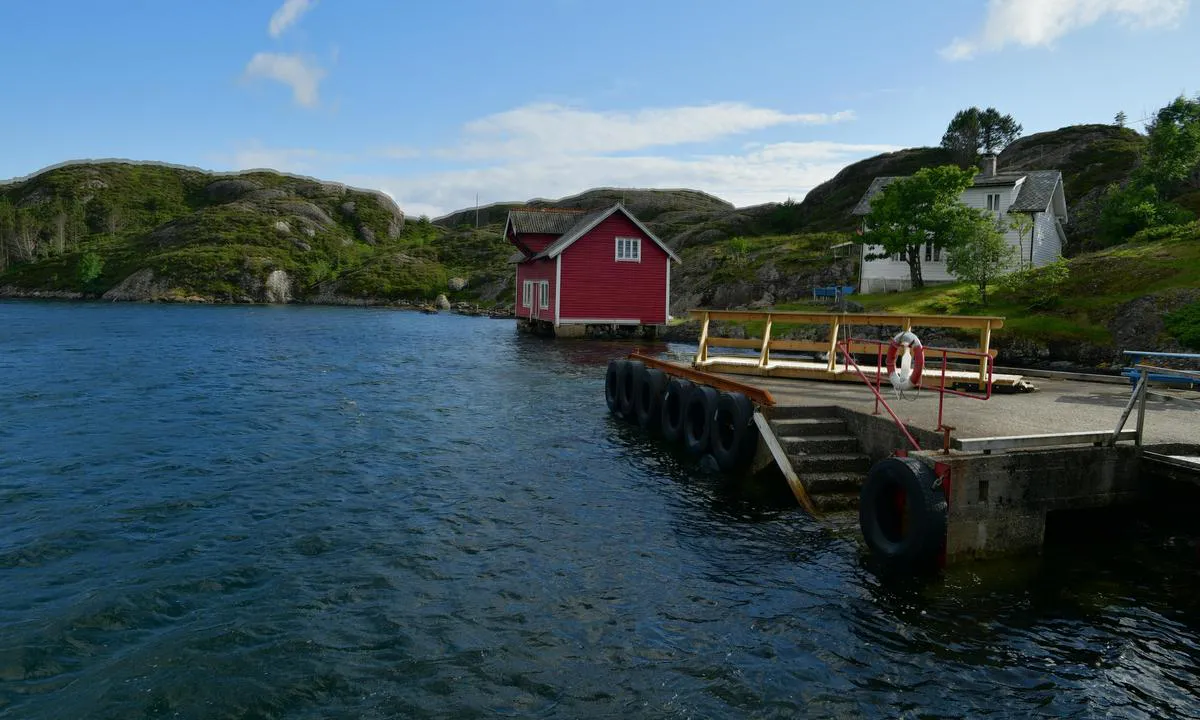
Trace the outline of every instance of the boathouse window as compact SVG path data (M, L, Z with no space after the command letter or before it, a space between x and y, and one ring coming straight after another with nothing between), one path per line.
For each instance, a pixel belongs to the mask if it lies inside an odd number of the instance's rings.
M616 237L616 252L615 259L618 261L627 261L640 262L640 238Z
M524 307L532 307L533 283L532 281L526 280L523 285L523 298L522 303Z
M540 309L547 309L549 306L549 285L548 281L542 281L539 283L540 291L540 300L539 305Z

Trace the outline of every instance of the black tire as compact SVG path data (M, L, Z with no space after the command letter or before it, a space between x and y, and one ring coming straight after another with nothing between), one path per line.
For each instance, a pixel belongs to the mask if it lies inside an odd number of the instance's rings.
M698 457L708 451L718 397L718 392L713 388L706 386L697 386L689 396L685 406L684 417L683 439L686 452Z
M660 430L664 439L671 443L682 441L684 424L686 403L695 386L689 381L679 378L672 378L667 384L662 401Z
M636 407L637 393L644 370L644 365L641 361L631 360L626 360L619 377L618 388L618 400L619 408L623 417L631 421L636 421Z
M644 431L651 432L658 429L661 422L661 407L663 395L667 382L667 375L661 370L648 368L643 371L637 393L636 410L638 424Z
M880 560L886 570L919 573L934 569L945 540L947 525L947 505L943 492L932 468L913 458L890 457L880 461L871 468L860 493L859 517L862 534L873 555ZM904 527L905 511L907 508L907 528Z
M619 413L618 390L620 371L625 360L611 359L608 362L605 379L605 396L607 405L610 411L615 414Z
M711 452L723 471L729 472L738 469L752 460L757 446L758 435L755 428L753 419L754 405L744 394L736 392L721 392L718 397L710 439Z

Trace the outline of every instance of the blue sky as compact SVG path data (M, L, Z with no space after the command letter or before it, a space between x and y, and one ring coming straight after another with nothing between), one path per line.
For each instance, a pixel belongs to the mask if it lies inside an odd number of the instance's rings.
M391 0L8 0L0 3L0 178L20 177L63 161L90 158L157 160L221 171L266 167L387 191L411 215L442 213L479 203L565 196L595 186L697 188L742 205L800 197L853 160L900 147L937 144L949 118L963 106L993 106L1016 117L1027 134L1084 122L1110 122L1118 110L1138 121L1179 95L1200 92L1200 22L1190 0L861 0L826 2L794 0L441 0L426 2Z

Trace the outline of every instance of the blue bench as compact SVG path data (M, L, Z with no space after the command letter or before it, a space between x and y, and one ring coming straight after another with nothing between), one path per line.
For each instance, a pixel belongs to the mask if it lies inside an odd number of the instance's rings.
M1143 361L1143 358L1155 358L1186 359L1194 361L1200 366L1200 354L1151 352L1147 351L1136 351L1124 350L1123 354L1132 358L1132 365L1122 370L1122 375L1129 378L1131 385L1136 388L1137 383L1141 375L1141 370L1135 366ZM1200 377L1181 373L1174 373L1167 369L1163 368L1155 371L1147 371L1147 381L1180 386L1186 389L1200 389Z
M840 297L853 294L854 290L854 286L826 286L824 287L815 287L813 290L813 296L814 300L822 300L829 299L829 301L835 301Z

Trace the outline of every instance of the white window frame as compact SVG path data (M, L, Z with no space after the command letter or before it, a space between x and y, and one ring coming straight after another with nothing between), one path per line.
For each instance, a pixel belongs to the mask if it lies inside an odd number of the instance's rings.
M549 284L547 280L543 280L539 282L540 297L539 300L539 309L549 309Z
M641 238L629 237L615 237L615 260L619 262L641 262L641 257L640 251L641 243Z
M530 308L532 307L533 286L533 281L529 280L525 280L523 284L523 296L522 303L523 307Z
M998 193L989 193L987 196L987 210L999 213L1001 209L1001 195Z

